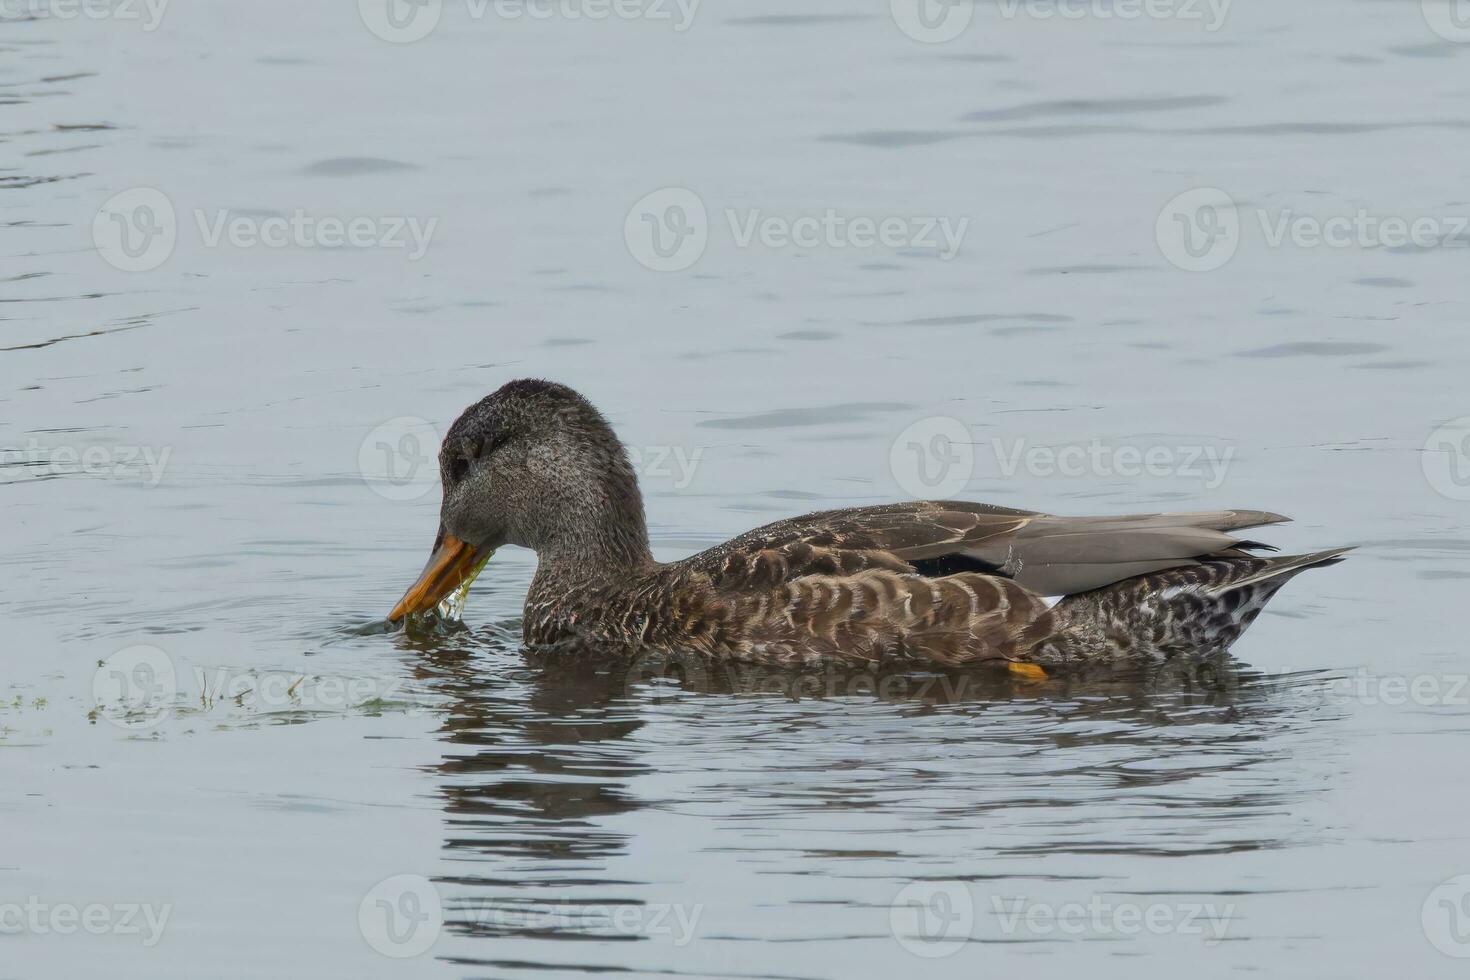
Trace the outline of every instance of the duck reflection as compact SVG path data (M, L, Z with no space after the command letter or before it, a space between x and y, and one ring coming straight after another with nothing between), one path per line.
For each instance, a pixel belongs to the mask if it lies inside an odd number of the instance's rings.
M978 705L1046 701L1074 716L1094 709L1145 724L1168 718L1201 722L1237 719L1252 713L1272 714L1285 695L1306 695L1331 678L1322 671L1269 674L1244 665L1227 653L1149 661L1116 661L1078 666L1031 680L1000 669L915 670L911 663L862 669L833 662L802 670L745 663L690 652L654 651L612 661L583 649L560 649L524 654L541 683L565 696L608 704L657 702L671 696L714 695L776 698L794 701L854 698L896 704L933 705Z
M487 655L504 661L515 648L493 629L465 635L466 644L422 643L417 678L450 700L441 731L451 749L438 768L443 777L442 793L452 826L464 829L469 836L449 839L448 846L490 855L520 854L532 858L595 857L617 843L588 833L594 819L626 812L636 807L620 789L628 779L648 770L636 756L602 750L601 743L622 739L641 726L635 713L613 710L610 698L579 683L557 683L556 678L533 668L503 663L486 672ZM474 832L510 826L519 832L491 838ZM542 825L556 833L526 833L529 827Z
M1306 737L1320 717L1322 674L1266 675L1224 655L1127 665L1113 663L1031 682L1004 671L794 670L745 665L674 652L611 660L576 648L534 653L520 649L518 623L401 640L414 654L418 680L448 700L441 731L446 751L436 770L446 821L445 855L465 871L439 880L461 888L446 904L448 927L465 935L565 939L638 939L608 927L608 910L643 907L650 883L677 873L637 858L635 839L656 816L716 813L733 826L800 826L802 839L865 810L886 829L913 822L910 845L946 830L966 829L965 861L975 856L969 830L990 829L983 850L997 862L1027 854L1206 853L1276 846L1283 803L1305 792L1275 763L1290 762L1293 737ZM833 873L842 856L828 847L797 851L775 842L762 846L783 859L822 866L801 873Z

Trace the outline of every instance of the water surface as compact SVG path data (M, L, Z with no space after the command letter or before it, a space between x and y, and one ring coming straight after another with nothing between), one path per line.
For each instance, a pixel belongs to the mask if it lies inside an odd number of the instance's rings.
M0 27L0 490L6 510L0 663L0 904L167 910L160 934L23 927L0 936L3 975L556 977L593 974L813 978L872 976L1460 975L1470 929L1456 876L1470 874L1463 777L1470 725L1460 605L1470 567L1463 443L1431 434L1467 407L1463 157L1470 146L1465 45L1435 35L1417 3L1234 4L1218 31L1181 19L1043 18L982 4L964 34L932 46L906 37L882 4L701 4L691 21L502 18L447 1L436 29L412 44L376 38L351 4L169 5L155 31L127 19L8 17ZM907 446L943 453L921 474L970 499L1073 514L1253 506L1298 517L1268 537L1290 551L1359 543L1352 561L1293 582L1226 660L1022 684L983 677L860 678L537 663L515 641L532 557L507 549L479 579L461 631L419 638L373 628L421 566L437 518L432 441L465 405L515 376L547 376L578 387L607 412L639 460L657 555L676 559L768 519L914 493ZM959 247L740 244L739 229L831 212L846 218L969 221ZM707 212L705 252L685 270L653 272L624 236L634 204L667 187L693 192ZM1157 236L1170 201L1203 187L1225 192L1240 214L1238 250L1216 269L1191 273ZM1435 220L1434 241L1333 247L1270 239L1281 218L1359 215ZM94 224L165 218L137 188L164 195L176 218L168 256L144 270L98 247ZM297 214L386 230L401 219L403 247L249 237ZM1162 470L1056 462L1095 447L1166 451ZM132 713L113 696L139 686L167 695Z

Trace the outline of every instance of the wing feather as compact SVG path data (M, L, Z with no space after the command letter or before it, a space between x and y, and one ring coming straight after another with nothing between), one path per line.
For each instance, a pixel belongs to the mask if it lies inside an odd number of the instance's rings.
M763 526L690 559L689 564L737 588L744 576L756 587L796 575L831 572L834 566L848 572L875 567L916 569L913 563L957 557L973 563L965 570L990 572L1007 577L1042 595L1064 595L1099 588L1130 577L1192 563L1248 544L1228 532L1287 520L1273 513L1243 510L1088 517L1065 517L957 501L922 501L815 513ZM767 553L776 566L771 577L751 575L742 568L750 555Z
M1019 658L1054 631L1056 619L1042 596L1075 594L1161 570L1195 564L1202 559L1255 546L1228 532L1286 519L1259 510L1069 518L966 502L922 501L815 513L766 525L680 563L685 572L707 582L710 600L723 607L721 623L738 623L751 651L791 661L823 655L870 662L913 657L950 665Z

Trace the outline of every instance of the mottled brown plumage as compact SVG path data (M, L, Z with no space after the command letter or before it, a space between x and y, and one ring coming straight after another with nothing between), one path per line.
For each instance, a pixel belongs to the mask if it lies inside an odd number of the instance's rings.
M1233 531L1286 520L1274 513L1239 511L1070 518L965 502L925 501L821 512L770 524L679 562L658 563L649 552L641 499L624 451L602 416L570 388L541 381L515 381L466 411L452 427L440 455L445 497L435 557L392 618L430 609L494 548L510 543L535 549L540 561L525 604L524 639L535 646L576 642L620 653L643 648L694 650L712 656L784 665L835 660L866 664L1064 663L1106 657L1222 651L1234 641L1281 585L1300 570L1336 562L1346 549L1293 557L1256 557L1266 546L1236 537Z

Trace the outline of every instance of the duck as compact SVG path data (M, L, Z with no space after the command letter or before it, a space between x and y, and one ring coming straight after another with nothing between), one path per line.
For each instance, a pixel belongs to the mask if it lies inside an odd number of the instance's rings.
M531 549L538 561L525 601L521 632L528 648L576 647L618 653L666 649L780 667L828 664L947 667L992 666L1043 678L1047 668L1122 658L1220 654L1234 643L1284 584L1302 571L1336 564L1351 547L1288 556L1236 532L1289 520L1273 512L1238 510L1072 517L957 500L919 500L828 510L775 521L684 559L664 563L653 558L637 474L610 423L586 398L564 385L538 378L511 381L464 411L448 430L438 456L443 493L438 530L429 561L389 614L390 625L415 623L465 591L495 551L507 545Z

